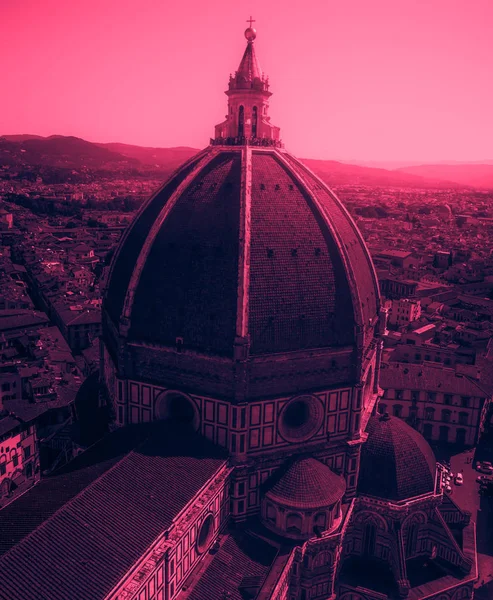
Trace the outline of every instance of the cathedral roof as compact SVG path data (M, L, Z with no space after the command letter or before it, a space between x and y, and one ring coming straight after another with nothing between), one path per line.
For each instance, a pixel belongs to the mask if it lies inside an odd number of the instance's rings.
M274 483L266 494L266 498L281 505L301 510L323 508L333 505L343 497L346 487L344 478L332 472L329 467L316 459L309 457L293 461L284 473L276 478Z
M373 339L379 305L378 283L369 252L355 223L335 194L311 171L282 148L279 129L271 124L267 113L269 92L252 48L256 33L251 27L245 33L248 43L238 71L230 83L227 120L216 126L216 135L210 146L179 168L143 207L121 241L110 269L103 313L103 333L106 347L120 371L127 369L123 364L133 365L133 376L158 381L167 386L184 385L210 394L247 399L269 394L273 395L350 382L359 378L364 353ZM297 366L279 360L278 356L288 352ZM244 374L235 371L238 360L248 362Z
M52 600L99 600L113 589L162 533L168 528L179 513L226 463L226 453L200 436L176 434L160 422L118 430L80 455L59 472L42 480L17 500L0 511L0 571L2 575L0 600L36 600L43 597Z
M129 340L174 347L177 338L182 338L184 349L232 358L235 339L248 337L252 356L308 349L350 346L355 344L358 331L371 337L378 306L378 285L368 251L355 224L339 200L316 176L289 154L274 148L265 149L212 146L188 162L150 199L127 232L113 262L104 306L117 327L123 318L130 323Z
M391 417L387 414L371 416L367 426L368 438L366 442L362 447L358 487L359 493L388 500L401 501L432 492L435 488L436 460L432 450L421 434L397 417Z
M189 595L187 600L220 600L224 598L231 600L243 600L256 597L259 590L262 586L278 553L277 549L260 537L241 531L232 531L223 538L220 548L215 553L210 563L200 576L191 584L193 588Z

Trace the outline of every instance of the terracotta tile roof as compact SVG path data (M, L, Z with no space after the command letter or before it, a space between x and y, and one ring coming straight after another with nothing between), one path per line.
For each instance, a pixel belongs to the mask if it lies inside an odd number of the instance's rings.
M328 466L313 458L308 457L300 459L290 463L281 475L278 474L266 495L270 500L283 505L301 509L313 509L331 506L343 497L346 487L345 479L332 472Z
M183 193L164 222L149 253L137 287L131 318L130 336L134 339L174 346L177 337L183 337L185 348L220 355L232 355L236 329L240 206L241 156L239 152L225 152L214 158L202 170Z
M354 556L350 556L342 562L338 578L338 582L358 586L384 594L387 599L387 597L394 598L398 590L396 582L390 566L385 562L372 557Z
M39 327L47 324L49 320L45 313L35 311L27 309L8 309L4 310L0 310L0 332L6 332L14 330L33 328Z
M277 549L261 539L243 532L234 532L227 537L188 597L188 600L220 600L224 597L230 600L243 600L247 598L255 598L277 554ZM245 595L245 591L253 590L253 594Z
M354 320L348 282L338 251L293 175L279 162L274 154L252 152L251 234L249 321L252 354L257 354L351 344L354 336Z
M10 432L18 427L22 423L14 417L10 416L6 416L0 419L0 437Z
M359 493L389 500L400 501L435 491L436 460L432 450L422 435L398 418L377 415L370 418L367 428L368 438L362 447L358 487Z
M476 383L466 376L456 374L455 370L445 368L441 365L437 366L417 364L399 363L390 363L387 365L383 365L380 374L379 384L383 389L416 390L432 391L448 394L457 394L467 396L484 397L485 393ZM418 350L423 354L427 352L433 355L433 349L428 350L427 347L422 347Z
M101 600L114 587L157 537L169 527L174 517L225 463L224 452L197 435L189 437L163 429L162 424L157 423L142 427L131 427L109 436L56 475L48 478L0 512L0 570L2 577L1 600L37 600L44 598L51 600Z
M109 285L109 292L105 299L105 306L114 322L118 324L122 309L126 292L137 259L151 227L168 200L173 193L191 171L200 158L197 156L170 178L145 205L125 234L125 243L119 246L110 276Z
M309 183L315 191L318 200L322 205L332 227L338 234L342 240L347 254L349 265L345 267L345 271L349 270L349 276L354 278L355 285L358 291L363 320L362 324L365 328L372 319L377 315L380 300L378 284L369 252L355 223L341 202L336 196L325 187L315 175L307 171L305 175ZM287 153L286 158L295 166L301 163Z

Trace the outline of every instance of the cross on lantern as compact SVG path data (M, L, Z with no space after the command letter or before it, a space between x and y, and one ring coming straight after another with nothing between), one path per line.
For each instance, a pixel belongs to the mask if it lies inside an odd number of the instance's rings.
M246 21L249 23L249 27L252 28L252 23L257 21L253 20L251 16L249 17L251 18Z

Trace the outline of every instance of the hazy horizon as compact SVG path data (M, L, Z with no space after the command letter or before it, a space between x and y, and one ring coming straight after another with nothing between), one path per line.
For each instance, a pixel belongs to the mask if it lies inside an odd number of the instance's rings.
M490 66L493 43L488 27L493 18L493 3L489 0L436 0L430 3L350 0L344 3L316 0L297 10L286 10L286 2L253 0L247 7L217 0L205 4L196 2L164 3L158 0L129 0L125 5L115 0L89 0L82 4L53 0L5 2L0 10L0 47L9 59L3 74L4 93L0 100L0 131L10 135L23 131L44 136L71 135L99 143L123 143L149 147L206 146L216 124L223 120L227 105L226 91L229 75L237 69L246 44L243 33L251 12L258 34L255 46L260 65L270 78L272 123L278 125L287 148L297 156L351 162L417 164L489 161L493 159L493 120L489 111L493 101L493 83Z

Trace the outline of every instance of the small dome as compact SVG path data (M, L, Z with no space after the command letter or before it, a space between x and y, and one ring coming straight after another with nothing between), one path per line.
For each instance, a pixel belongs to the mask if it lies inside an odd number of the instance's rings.
M386 414L371 417L367 427L368 439L362 448L358 489L359 493L388 500L401 501L432 492L435 488L436 460L433 452L423 436L400 419L390 417Z
M275 482L265 496L274 503L296 509L314 509L328 507L341 500L345 492L346 486L345 480L331 471L330 468L314 458L305 458L294 461Z

